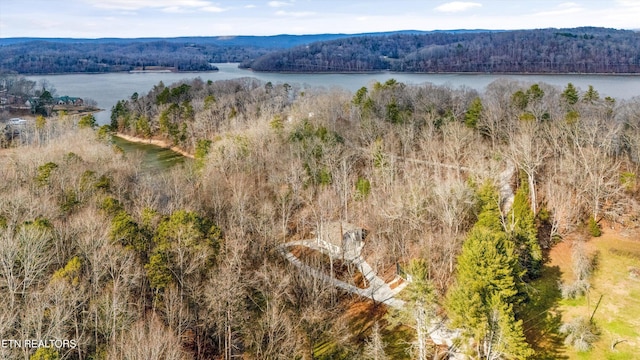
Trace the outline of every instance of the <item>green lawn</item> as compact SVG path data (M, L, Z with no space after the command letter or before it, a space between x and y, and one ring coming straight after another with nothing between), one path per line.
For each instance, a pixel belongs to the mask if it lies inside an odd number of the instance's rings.
M640 359L640 279L633 279L630 275L630 268L640 268L640 242L623 238L614 234L604 234L604 236L589 241L589 247L598 253L598 266L592 278L592 288L588 297L583 297L576 300L563 300L559 302L559 309L564 322L577 316L590 316L593 312L598 301L602 297L601 302L594 315L594 320L600 329L600 337L590 352L578 352L571 348L566 348L564 352L568 359ZM618 343L612 350L612 344Z

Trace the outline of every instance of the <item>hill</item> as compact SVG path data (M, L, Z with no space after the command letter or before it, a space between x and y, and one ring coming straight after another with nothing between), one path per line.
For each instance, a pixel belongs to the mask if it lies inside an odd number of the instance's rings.
M389 70L403 72L480 72L505 73L640 73L640 34L634 31L587 27L568 29L546 29L493 32L438 32L422 34L397 34L378 36L366 36L331 40L269 53L252 61L246 61L242 66L258 71L307 72L364 72Z
M346 38L371 37L381 37L395 35L416 35L428 33L423 31L406 30L389 32L353 34L276 35L272 36L229 36L207 37L145 38L105 38L93 39L71 38L0 38L0 72L16 72L22 74L75 73L81 72L96 73L127 71L155 66L178 71L209 71L217 69L210 63L235 62L248 62L274 51L278 51L309 44ZM429 33L465 33L486 32L486 30L453 30L449 31L435 31Z

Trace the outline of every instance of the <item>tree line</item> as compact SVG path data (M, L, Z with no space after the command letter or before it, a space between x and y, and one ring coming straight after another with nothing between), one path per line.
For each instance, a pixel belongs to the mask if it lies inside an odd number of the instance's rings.
M39 356L115 359L142 357L173 359L246 358L258 359L325 358L428 358L444 351L428 342L428 323L439 314L446 314L463 338L461 348L484 358L525 358L543 350L537 339L560 334L551 324L547 334L522 325L536 315L536 322L553 320L531 311L530 305L538 302L532 280L543 276L544 252L570 234L600 227L603 221L616 222L630 229L639 227L634 212L640 199L636 176L640 159L640 102L635 98L624 102L600 96L595 88L584 89L498 80L481 93L467 88L403 84L392 79L350 92L244 78L214 82L197 79L168 85L159 83L146 94L133 94L115 105L111 124L97 129L91 118L42 118L12 142L0 162L4 180L0 186L0 260L0 298L8 306L0 308L0 337L7 338L53 337L78 339L78 349L38 350ZM282 258L277 246L293 239L309 239L319 225L335 221L354 223L368 230L364 256L379 274L401 265L415 280L403 293L408 306L397 313L380 304L346 293L298 269ZM196 155L186 167L151 173L140 171L140 156L124 153L108 141L111 131L167 141ZM8 358L30 358L36 350L0 349Z
M0 72L15 72L22 74L79 73L97 73L152 69L156 67L172 68L176 71L209 71L217 69L210 63L233 62L237 63L256 58L274 50L287 48L307 43L349 36L344 34L320 34L314 35L237 36L219 37L140 38L136 39L113 39L17 38L0 39Z
M636 73L640 71L640 35L633 31L587 27L568 29L547 29L489 32L455 33L400 34L340 39L314 43L285 50L271 52L257 59L244 62L241 66L259 71L310 72L360 72L373 71L426 72L551 73Z
M563 73L637 73L640 68L640 36L637 32L593 27L567 29L545 29L510 31L440 31L428 32L408 31L351 35L337 34L294 36L286 35L263 37L136 39L6 39L0 42L0 70L28 74L85 72L98 73L162 67L182 71L206 71L215 70L211 63L228 62L241 63L241 67L261 71L306 72L358 72L377 71L422 72Z

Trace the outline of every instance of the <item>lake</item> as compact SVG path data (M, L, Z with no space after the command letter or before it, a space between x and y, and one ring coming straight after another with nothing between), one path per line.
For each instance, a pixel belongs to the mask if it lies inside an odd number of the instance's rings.
M640 76L628 75L506 75L484 74L428 74L394 73L389 72L361 74L308 74L258 73L237 68L237 63L216 64L220 71L212 72L184 73L121 73L46 75L26 76L31 80L38 81L44 78L55 87L59 96L66 95L92 99L97 101L99 107L106 110L95 115L99 124L108 124L110 120L110 109L120 100L128 98L135 92L141 95L145 94L161 81L168 85L174 82L198 77L205 81L210 80L214 81L245 77L253 77L266 82L279 83L299 84L305 87L323 87L327 88L340 87L354 92L361 87L370 85L375 81L384 82L391 78L407 84L420 84L428 82L438 85L445 84L454 88L465 86L481 91L490 83L500 78L530 82L543 82L562 87L571 82L584 92L590 84L603 96L609 96L619 99L627 99L640 95Z

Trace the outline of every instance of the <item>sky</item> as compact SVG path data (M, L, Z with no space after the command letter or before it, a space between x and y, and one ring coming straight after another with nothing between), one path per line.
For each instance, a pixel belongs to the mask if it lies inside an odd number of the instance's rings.
M298 34L343 33L352 34L356 33L401 30L510 29L558 28L593 26L623 29L640 29L640 0L557 1L553 0L473 0L465 1L409 0L234 0L7 0L0 0L0 38L27 37L101 38L108 37L130 38L145 37L212 36Z

